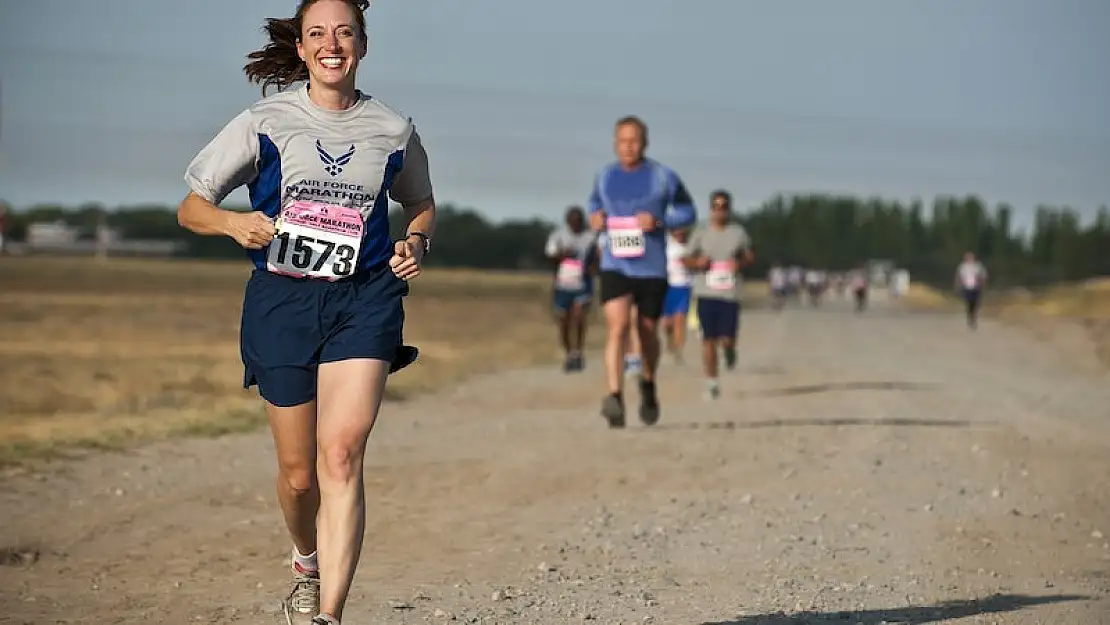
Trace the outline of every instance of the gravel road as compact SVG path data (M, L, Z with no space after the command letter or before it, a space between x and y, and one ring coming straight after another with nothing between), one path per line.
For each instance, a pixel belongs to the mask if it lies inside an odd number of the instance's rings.
M584 373L568 376L551 369L519 371L478 379L440 394L386 407L368 451L367 488L371 509L365 553L344 623L668 623L698 625L784 625L798 623L925 623L1110 624L1110 375L1095 369L1090 349L1077 338L1060 346L1035 339L1024 331L989 321L970 333L958 315L901 312L883 301L861 316L838 301L817 309L746 312L738 368L724 377L722 399L705 403L691 345L685 366L665 364L659 389L664 413L658 426L609 431L597 412L602 373L595 355ZM68 462L41 474L5 477L0 488L0 623L279 623L276 608L287 581L288 548L272 489L274 464L268 432L210 440L183 440Z

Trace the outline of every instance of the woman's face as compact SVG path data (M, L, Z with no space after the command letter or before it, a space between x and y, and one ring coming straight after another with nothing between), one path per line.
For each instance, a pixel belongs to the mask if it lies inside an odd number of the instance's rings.
M366 51L354 10L348 3L342 0L319 0L307 8L302 17L301 37L297 45L299 55L308 68L311 83L331 87L353 86L358 65Z

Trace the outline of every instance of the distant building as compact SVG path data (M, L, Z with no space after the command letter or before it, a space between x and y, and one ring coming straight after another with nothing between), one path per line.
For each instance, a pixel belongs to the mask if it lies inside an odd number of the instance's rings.
M895 268L894 262L887 259L872 259L867 262L867 267L869 275L869 283L877 287L886 287L890 281L891 275Z
M25 243L21 247L22 253L45 253L75 255L134 256L172 256L186 251L186 245L184 241L126 239L116 230L102 224L97 227L92 239L83 239L78 228L57 221L28 224Z
M47 223L33 223L28 225L26 235L26 245L32 249L47 249L73 246L79 240L79 231L61 221Z

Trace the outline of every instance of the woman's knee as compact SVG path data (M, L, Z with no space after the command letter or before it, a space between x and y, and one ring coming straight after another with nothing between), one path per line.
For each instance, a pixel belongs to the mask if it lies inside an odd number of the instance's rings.
M299 458L295 459L279 459L279 470L280 478L288 487L292 491L298 494L306 494L312 491L316 486L316 469L312 458Z
M349 483L355 480L361 472L363 463L363 455L365 447L365 440L359 440L355 437L351 439L341 439L321 445L319 466L320 480L332 483Z

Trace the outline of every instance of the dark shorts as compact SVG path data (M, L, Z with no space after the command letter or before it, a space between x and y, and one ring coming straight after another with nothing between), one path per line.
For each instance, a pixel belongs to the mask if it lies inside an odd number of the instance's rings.
M553 304L557 313L564 313L568 311L575 305L585 306L589 304L592 299L592 293L587 290L577 291L570 291L555 289L553 296Z
M969 310L974 310L978 308L981 297L981 289L965 289L962 290L962 295Z
M630 277L615 271L601 271L600 276L599 299L602 304L614 299L630 295L637 310L637 314L646 319L657 320L662 314L664 302L668 288L668 283L666 277L656 278L646 278Z
M260 270L254 270L246 286L241 325L241 356L245 367L244 389L257 383L261 397L276 406L287 407L307 403L316 397L317 366L321 363L358 358L380 359L394 364L405 355L415 359L415 353L407 354L401 344L404 318L402 298L408 294L408 284L394 275L386 265L377 268L361 272L348 279L332 282L283 276Z
M739 329L740 313L741 306L739 302L707 298L697 298L697 309L698 319L703 339L732 339L736 337Z

